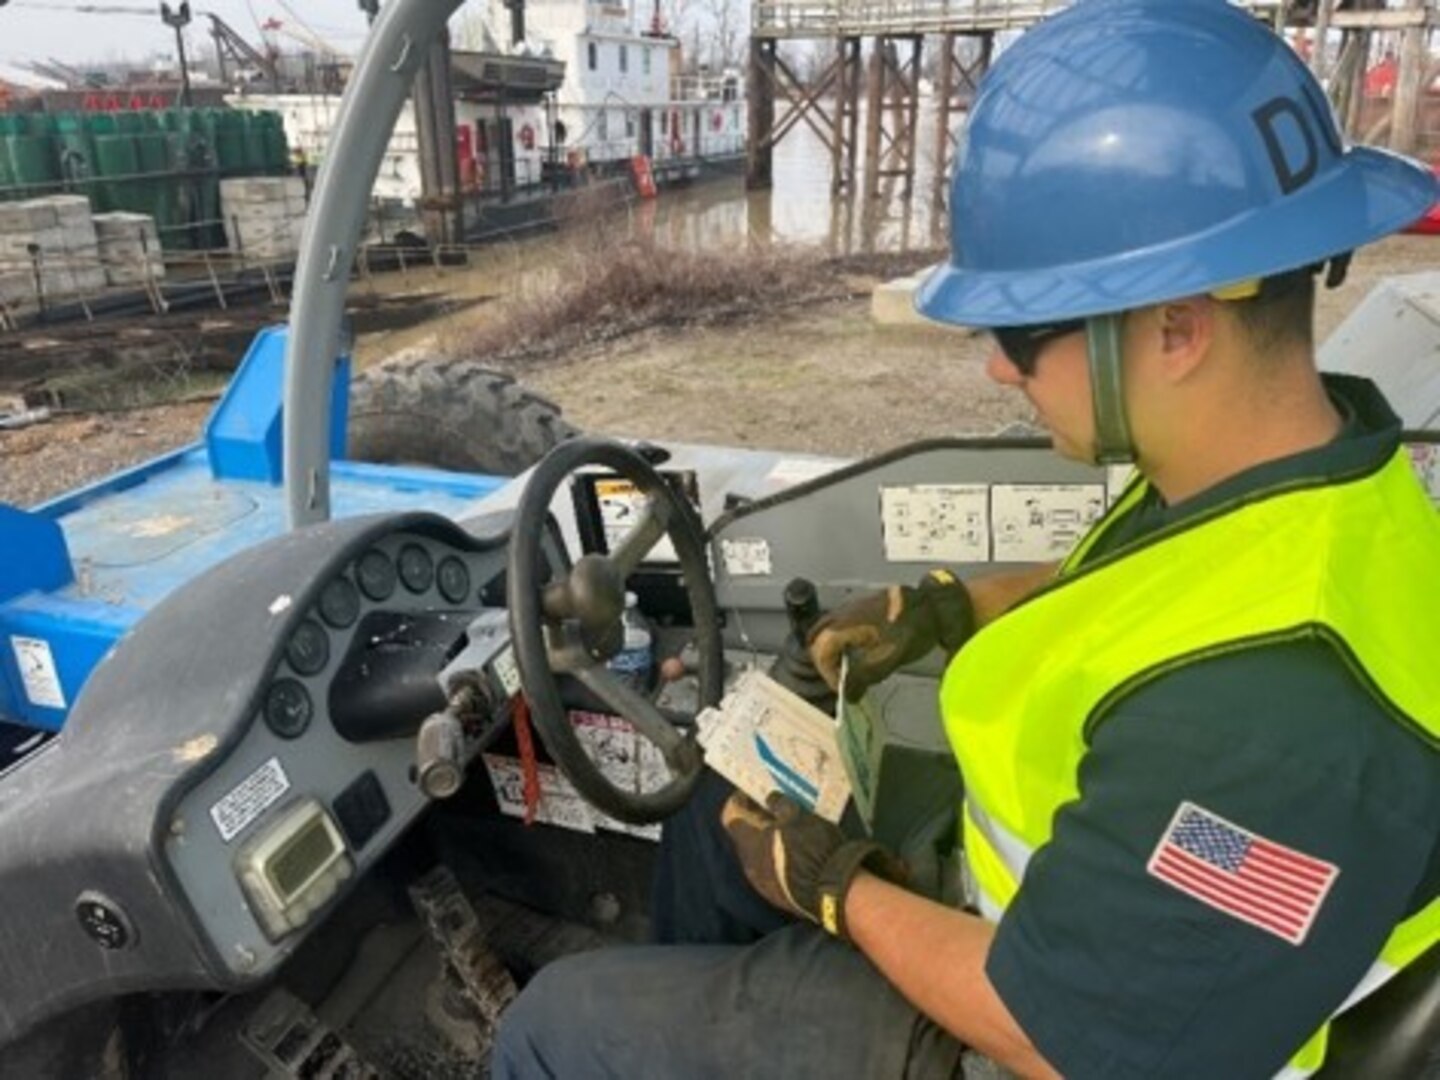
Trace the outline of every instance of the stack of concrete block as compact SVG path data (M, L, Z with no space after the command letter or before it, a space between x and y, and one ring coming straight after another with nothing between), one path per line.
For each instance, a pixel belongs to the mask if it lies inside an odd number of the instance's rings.
M154 217L126 211L95 215L93 219L97 238L100 262L110 285L132 287L165 278L165 267L162 250Z
M12 203L0 203L0 297L9 305L25 305L36 301L36 268L39 272L39 285L47 300L93 294L106 287L106 275L101 265L89 201L85 196L59 195Z
M246 177L221 181L221 203L230 249L251 258L282 260L293 259L298 251L307 209L304 181L299 177Z

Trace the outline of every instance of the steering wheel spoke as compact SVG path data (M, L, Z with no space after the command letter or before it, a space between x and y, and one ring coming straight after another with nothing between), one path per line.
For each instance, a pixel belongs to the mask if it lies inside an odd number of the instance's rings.
M671 815L686 802L702 775L703 758L695 738L675 727L651 701L605 668L602 658L619 646L611 635L621 632L625 582L662 537L668 536L675 549L693 617L699 658L700 708L718 704L722 688L722 652L717 605L698 514L639 454L615 442L578 438L557 446L534 470L519 503L510 541L507 598L516 660L537 732L555 762L587 800L611 816L631 824L649 824ZM564 581L549 584L542 541L548 512L557 491L573 472L588 465L608 467L648 496L634 525L608 557L590 553L577 561ZM662 753L672 778L656 791L637 791L615 784L590 757L566 714L556 675L573 676L617 714L626 719Z
M619 578L623 581L633 573L644 558L667 533L670 521L669 503L663 502L651 496L646 501L640 514L635 523L610 555L610 559Z
M660 712L653 703L603 665L595 664L574 672L576 678L621 716L628 720L663 753L668 763L679 746L687 740Z

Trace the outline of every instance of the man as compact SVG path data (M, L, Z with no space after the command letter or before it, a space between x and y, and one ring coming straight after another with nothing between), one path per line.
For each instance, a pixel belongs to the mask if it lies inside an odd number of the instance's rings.
M819 924L783 923L730 886L734 875L704 830L722 795L713 787L666 839L660 927L667 940L757 943L622 950L569 960L522 994L496 1048L498 1075L946 1075L964 1043L1023 1076L1180 1077L1307 1075L1324 1062L1328 1019L1440 943L1440 525L1399 444L1399 421L1368 382L1317 376L1310 327L1316 274L1337 281L1352 249L1412 222L1436 199L1434 179L1412 164L1377 151L1343 148L1317 83L1283 42L1222 0L1089 0L1032 30L1000 58L974 105L952 193L952 260L925 283L918 304L932 318L994 329L991 376L1026 393L1064 455L1095 462L1135 461L1140 477L1061 566L959 582L945 573L844 606L819 626L811 651L831 680L843 652L862 685L940 646L954 653L941 687L942 715L968 789L960 822L974 910L951 909L906 890L891 858L779 799L765 809L731 797L723 819L745 877L773 908Z

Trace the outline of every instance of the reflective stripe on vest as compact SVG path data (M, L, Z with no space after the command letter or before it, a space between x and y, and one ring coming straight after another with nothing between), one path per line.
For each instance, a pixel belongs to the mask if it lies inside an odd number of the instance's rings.
M1031 854L1050 840L1054 814L1078 796L1078 770L1092 731L1116 702L1152 678L1221 653L1287 641L1328 641L1391 717L1432 749L1440 750L1440 600L1440 521L1401 448L1377 471L1362 476L1262 493L1160 531L1134 545L1080 566L1096 538L1144 495L1144 483L1134 485L1067 562L1054 584L978 632L952 662L941 685L942 716L967 785L963 830L967 863L984 914L995 919L1014 898ZM1347 1007L1440 940L1440 900L1397 925ZM1327 1024L1291 1059L1298 1076L1315 1071L1324 1060Z

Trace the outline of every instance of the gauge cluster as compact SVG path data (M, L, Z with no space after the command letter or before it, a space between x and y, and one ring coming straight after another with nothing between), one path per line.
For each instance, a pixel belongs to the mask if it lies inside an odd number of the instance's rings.
M221 957L238 971L261 970L287 954L346 881L363 873L428 803L416 783L416 737L420 721L446 704L442 676L462 652L480 666L483 711L466 722L465 758L471 760L508 718L513 666L505 610L485 606L481 593L493 595L504 568L504 549L466 550L433 536L402 531L380 537L326 572L328 578L288 624L246 733L221 766L187 793L172 816L165 848L170 865Z

